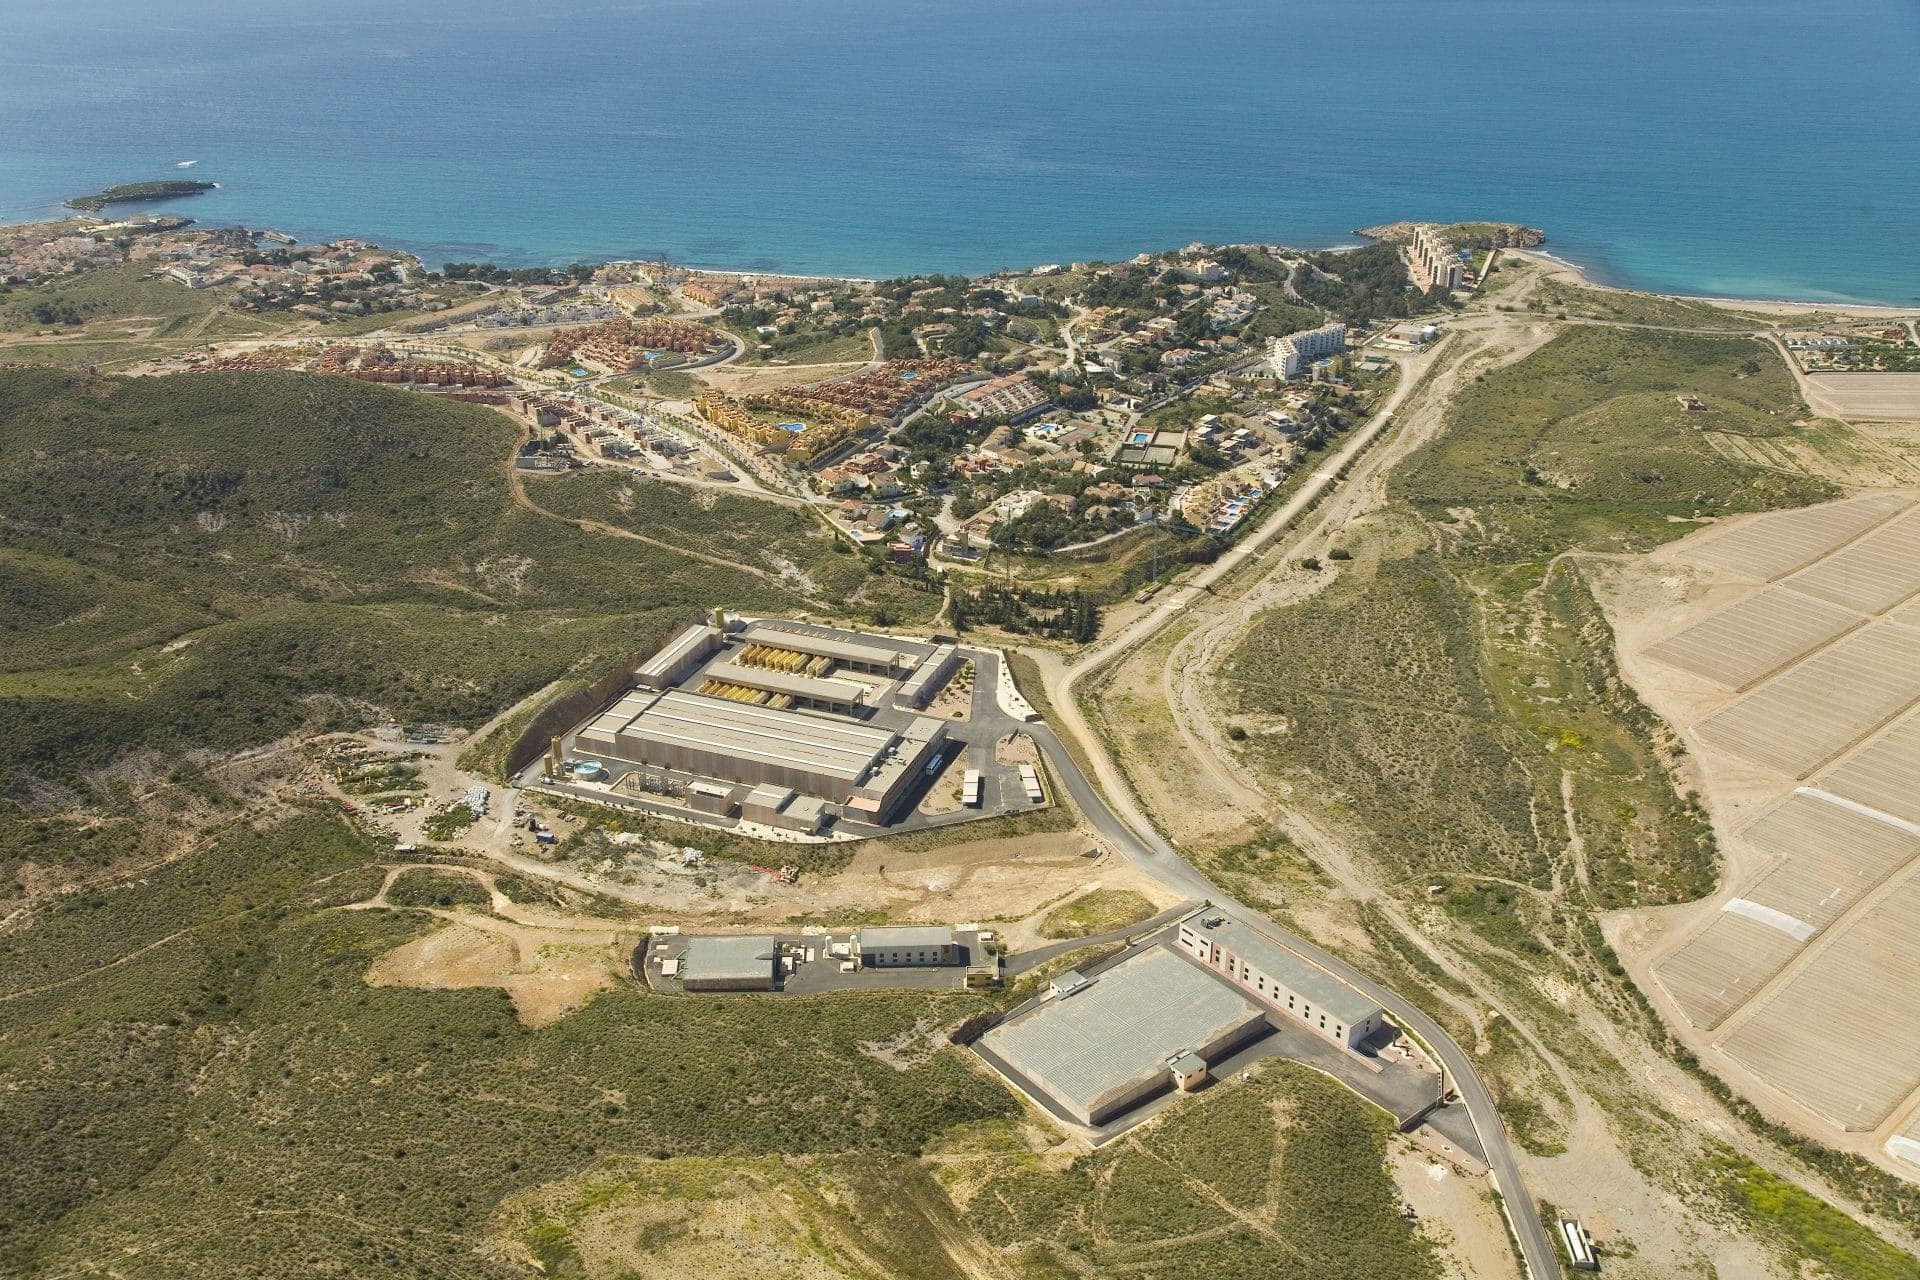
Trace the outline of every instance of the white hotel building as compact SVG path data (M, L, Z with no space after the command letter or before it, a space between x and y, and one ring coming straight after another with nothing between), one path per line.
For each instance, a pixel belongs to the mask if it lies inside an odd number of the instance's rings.
M1284 379L1292 379L1304 373L1312 361L1340 353L1346 349L1346 325L1337 323L1273 339L1270 345L1270 361L1276 373Z

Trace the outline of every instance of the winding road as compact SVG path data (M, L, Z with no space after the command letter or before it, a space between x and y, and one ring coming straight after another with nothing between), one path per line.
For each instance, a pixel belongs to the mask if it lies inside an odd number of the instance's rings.
M1053 718L1072 733L1100 776L1101 787L1094 786L1049 722L1028 727L1065 789L1091 824L1125 858L1185 897L1212 900L1262 924L1274 937L1381 1005L1399 1025L1425 1043L1444 1067L1479 1136L1495 1186L1532 1280L1560 1280L1558 1252L1526 1187L1492 1096L1467 1053L1434 1018L1389 988L1309 940L1282 927L1212 883L1159 834L1133 801L1113 762L1079 710L1073 691L1079 681L1158 634L1222 579L1288 530L1335 486L1365 450L1393 425L1395 412L1432 374L1437 356L1431 352L1403 363L1402 381L1379 411L1248 537L1206 569L1168 591L1165 599L1069 667L1056 666L1046 677Z

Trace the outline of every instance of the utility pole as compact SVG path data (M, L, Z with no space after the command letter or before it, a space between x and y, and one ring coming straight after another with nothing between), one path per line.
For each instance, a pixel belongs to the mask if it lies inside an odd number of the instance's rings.
M1160 509L1156 506L1151 509L1152 517L1152 583L1157 585L1159 575L1158 566L1158 557L1160 538L1161 517Z

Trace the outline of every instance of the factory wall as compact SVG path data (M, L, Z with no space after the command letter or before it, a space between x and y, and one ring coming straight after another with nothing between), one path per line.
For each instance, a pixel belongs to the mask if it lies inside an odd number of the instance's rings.
M845 800L851 788L845 779L830 774L814 771L795 764L758 761L737 757L712 749L691 747L678 743L661 743L644 734L627 731L616 735L617 753L622 760L755 785L772 783L837 802Z

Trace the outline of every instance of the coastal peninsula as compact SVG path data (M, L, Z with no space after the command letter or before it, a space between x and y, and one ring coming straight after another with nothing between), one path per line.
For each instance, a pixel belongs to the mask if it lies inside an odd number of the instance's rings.
M1485 247L1508 248L1535 248L1546 242L1545 231L1515 223L1484 221L1471 221L1448 225L1442 229L1452 239ZM1356 229L1355 234L1370 240L1404 243L1411 241L1417 228L1427 224L1411 221L1398 221L1391 223Z
M199 194L217 187L218 183L190 180L161 180L111 186L98 193L72 198L64 202L66 206L80 211L93 212L111 204L141 202L172 199Z

